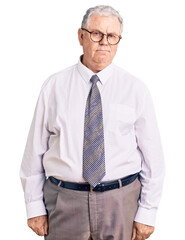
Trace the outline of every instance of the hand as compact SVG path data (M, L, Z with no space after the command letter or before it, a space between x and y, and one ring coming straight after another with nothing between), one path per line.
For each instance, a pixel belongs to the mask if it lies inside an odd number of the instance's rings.
M154 232L154 228L155 227L146 225L136 222L134 222L133 228L132 239L130 240L144 240L150 237L150 235Z
M45 214L44 216L40 216L28 219L28 223L27 221L29 227L38 235L41 236L47 235L48 233L48 222L47 217Z

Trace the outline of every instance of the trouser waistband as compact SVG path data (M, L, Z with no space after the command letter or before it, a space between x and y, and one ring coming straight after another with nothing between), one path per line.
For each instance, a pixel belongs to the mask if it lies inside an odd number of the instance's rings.
M89 184L87 183L80 183L70 182L59 180L51 176L50 178L49 176L50 181L56 185L57 185L60 187L69 189L73 190L84 191L91 191L102 192L115 189L118 188L123 187L133 182L139 175L139 173L135 173L135 174L130 175L120 179L108 182L103 182L99 184L94 188Z

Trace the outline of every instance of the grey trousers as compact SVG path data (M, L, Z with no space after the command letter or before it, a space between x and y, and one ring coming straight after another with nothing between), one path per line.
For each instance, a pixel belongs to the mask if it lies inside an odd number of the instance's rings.
M49 230L49 234L44 238L47 240L131 240L133 222L138 206L138 199L140 195L141 184L138 179L126 186L118 189L102 192L92 192L71 190L59 187L54 184L49 179L45 182L44 189L44 200L48 214Z

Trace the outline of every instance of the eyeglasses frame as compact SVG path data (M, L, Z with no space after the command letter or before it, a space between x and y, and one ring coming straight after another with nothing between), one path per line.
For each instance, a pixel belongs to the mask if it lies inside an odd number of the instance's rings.
M111 34L105 34L100 31L96 30L102 34L102 38L98 41L96 41L92 40L91 36L91 32L92 33L96 31L90 31L84 28L80 28L83 30L88 32L89 34L90 32L90 37L93 42L101 42L103 39L105 35L107 38L107 42L111 45L117 45L120 41L122 38L122 36L121 35L113 34L119 37L119 39L117 43L115 44L113 44L109 43L108 38L108 36Z

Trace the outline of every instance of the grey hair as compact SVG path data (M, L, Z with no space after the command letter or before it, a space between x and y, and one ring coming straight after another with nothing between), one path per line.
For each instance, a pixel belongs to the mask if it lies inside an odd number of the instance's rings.
M117 11L113 8L111 6L103 5L99 5L88 9L86 12L86 13L83 18L82 22L81 27L84 28L88 26L90 17L94 14L102 16L112 16L117 17L118 21L119 19L121 29L120 30L121 34L123 30L123 20L121 16L118 11Z

